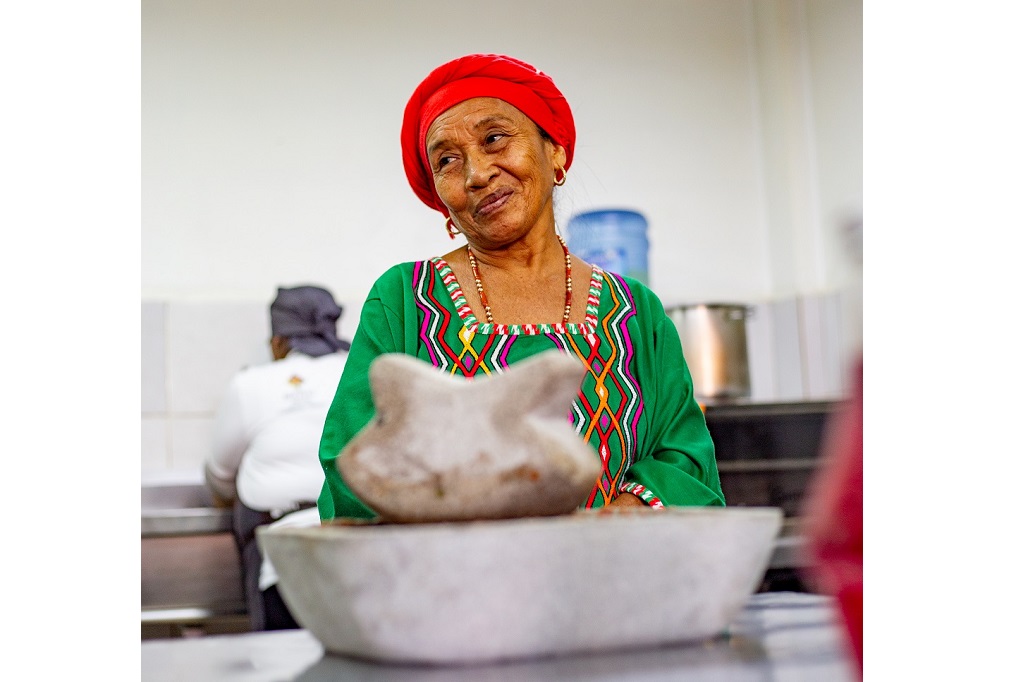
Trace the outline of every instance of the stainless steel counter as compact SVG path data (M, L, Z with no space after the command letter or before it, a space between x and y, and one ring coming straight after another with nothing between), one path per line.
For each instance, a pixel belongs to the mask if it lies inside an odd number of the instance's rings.
M465 667L424 667L388 665L328 654L307 630L297 630L142 642L141 656L142 681L149 682L188 680L195 682L257 682L355 680L366 682L555 682L661 682L734 682L773 679L824 682L852 682L859 677L838 623L836 603L826 596L792 593L755 594L724 634L710 641L662 647L657 649L584 654L570 657Z
M141 616L143 638L173 636L173 633L189 631L214 632L237 632L248 625L242 588L238 554L231 531L231 509L215 507L210 493L202 483L143 485L141 492Z
M155 485L143 486L141 490L141 530L143 538L209 534L227 532L231 530L231 509L215 506L211 495L204 485L200 484Z

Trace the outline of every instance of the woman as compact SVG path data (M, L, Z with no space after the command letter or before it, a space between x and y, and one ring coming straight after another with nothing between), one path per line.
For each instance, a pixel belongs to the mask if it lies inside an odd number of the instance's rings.
M575 147L575 126L568 103L549 77L528 64L506 56L474 54L438 66L415 90L405 109L401 137L404 166L412 189L427 206L444 214L450 237L461 233L468 243L439 258L395 265L378 279L366 300L347 364L325 424L319 453L326 479L319 501L321 519L376 516L347 487L335 467L336 456L374 414L367 368L382 353L400 352L413 355L450 374L466 376L499 372L516 361L553 348L578 356L588 370L568 419L601 459L604 471L584 505L589 508L607 506L724 505L711 438L693 393L678 334L655 294L636 280L605 272L570 254L554 223L553 190L565 182Z

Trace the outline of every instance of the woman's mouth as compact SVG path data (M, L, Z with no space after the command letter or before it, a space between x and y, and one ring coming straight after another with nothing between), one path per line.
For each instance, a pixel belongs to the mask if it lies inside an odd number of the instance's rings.
M500 188L487 196L479 203L475 212L479 216L488 216L500 210L507 202L513 193L512 189L508 188Z

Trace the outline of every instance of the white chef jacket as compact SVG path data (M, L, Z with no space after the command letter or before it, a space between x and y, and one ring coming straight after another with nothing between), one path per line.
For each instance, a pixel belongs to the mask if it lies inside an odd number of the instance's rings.
M293 349L283 359L243 369L232 378L216 417L213 448L205 464L206 481L221 498L232 500L237 496L247 506L258 511L267 511L277 517L295 508L300 503L316 502L325 478L319 460L319 444L327 413L335 393L348 353L343 351L314 358Z

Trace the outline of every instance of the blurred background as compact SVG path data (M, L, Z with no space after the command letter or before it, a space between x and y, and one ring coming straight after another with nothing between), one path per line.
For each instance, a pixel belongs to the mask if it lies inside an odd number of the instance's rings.
M242 366L269 360L267 306L278 286L322 283L345 305L339 333L352 337L363 298L374 279L393 263L439 255L452 248L439 214L424 207L408 187L401 165L399 130L404 104L417 83L435 66L468 52L504 52L530 62L553 77L574 110L579 146L567 184L556 193L556 214L563 225L578 212L614 207L640 211L648 221L650 284L668 306L709 300L751 306L746 328L750 374L750 402L761 403L827 401L842 395L846 360L860 342L859 273L847 226L860 220L862 187L862 5L855 0L568 0L557 3L523 0L499 11L464 0L291 0L142 0L142 97L142 481L196 477L209 445L213 413L229 376Z

